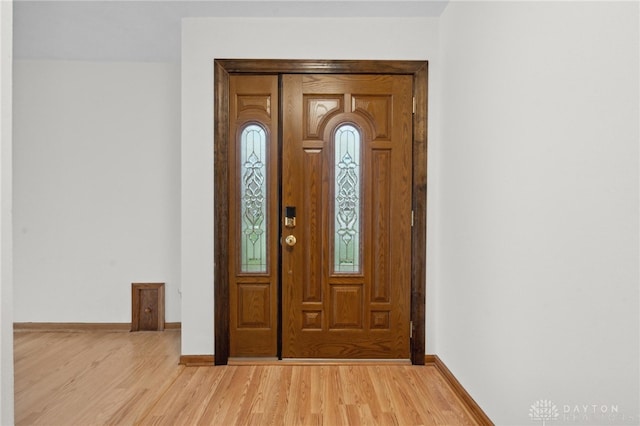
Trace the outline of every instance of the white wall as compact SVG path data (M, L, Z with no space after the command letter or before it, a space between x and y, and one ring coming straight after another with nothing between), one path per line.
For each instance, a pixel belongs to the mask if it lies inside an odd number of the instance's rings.
M14 152L15 322L129 322L131 318L131 282L166 282L166 321L180 321L179 269L180 265L180 194L180 100L179 65L159 63L88 62L70 61L14 61Z
M496 424L540 424L529 417L530 406L540 399L550 400L558 407L559 419L546 424L640 424L638 227L639 135L639 3L583 2L452 2L441 18L441 48L443 69L440 182L438 250L440 254L437 306L437 353ZM597 410L618 408L617 417L610 419L593 413L593 403ZM579 418L565 417L566 406L574 413L577 404Z
M413 59L430 61L427 307L427 352L438 354L497 424L532 424L528 409L538 399L551 399L563 414L564 405L615 405L627 424L640 424L639 390L638 163L638 3L452 3L441 18L346 18L342 19L228 18L188 19L183 20L182 76L176 64L16 61L14 77L14 193L15 321L129 322L131 281L167 281L167 320L183 322L182 354L213 354L213 58ZM8 315L5 255L8 236L2 227L2 316ZM12 173L6 169L6 137L2 138L3 209L12 202L5 192ZM10 368L2 341L2 401L9 397L4 367ZM6 102L7 74L2 67L2 101ZM4 136L11 116L3 107L2 130ZM2 41L7 44L6 15L3 8ZM565 419L554 424L585 424ZM177 292L182 282L182 309Z
M13 297L12 293L13 281L12 255L13 251L12 242L12 56L13 2L9 1L0 1L0 277L1 281L0 286L0 425L12 425L14 420L13 339Z
M345 18L341 19L283 18L192 18L183 20L182 51L182 281L183 288L182 354L213 354L214 348L213 333L213 98L213 58L350 59L429 60L431 87L437 87L438 21L432 18ZM429 93L433 101L437 96L437 88ZM430 138L434 135L435 124L430 126ZM427 346L431 324L427 321Z

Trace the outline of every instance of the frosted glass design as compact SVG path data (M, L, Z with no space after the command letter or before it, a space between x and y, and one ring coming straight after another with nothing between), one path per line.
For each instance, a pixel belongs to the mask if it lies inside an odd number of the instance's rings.
M360 238L361 196L360 133L353 125L345 124L336 129L334 144L335 151L334 226L335 233L334 238L334 273L359 273L361 268Z
M267 200L266 139L266 133L263 128L252 123L243 130L240 141L241 197L242 230L241 237L241 273L267 273L267 239L266 230Z

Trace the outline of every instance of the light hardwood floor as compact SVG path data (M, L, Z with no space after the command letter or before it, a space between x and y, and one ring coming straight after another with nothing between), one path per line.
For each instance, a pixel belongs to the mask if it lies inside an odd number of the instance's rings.
M180 425L463 425L476 424L435 367L375 364L361 365L244 365L209 367L185 367L177 364L180 352L180 332L53 332L24 331L15 333L15 419L17 425L128 425L133 424Z

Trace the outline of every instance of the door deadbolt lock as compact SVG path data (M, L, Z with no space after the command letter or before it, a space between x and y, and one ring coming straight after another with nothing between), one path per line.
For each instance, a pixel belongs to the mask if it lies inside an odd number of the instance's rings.
M288 228L294 228L296 225L296 207L292 206L286 206L285 209L284 226Z
M293 235L289 235L285 238L285 242L289 247L293 247L296 244L297 240L295 236Z

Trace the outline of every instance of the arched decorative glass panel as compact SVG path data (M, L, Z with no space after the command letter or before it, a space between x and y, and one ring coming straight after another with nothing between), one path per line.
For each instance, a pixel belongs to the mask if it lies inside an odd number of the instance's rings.
M334 137L335 162L334 205L334 273L357 273L361 271L360 235L362 209L361 204L361 163L360 159L361 143L361 136L359 130L351 124L343 124L337 128Z
M240 138L240 143L241 203L241 242L240 246L241 256L240 273L267 273L267 231L266 227L267 221L267 143L266 132L260 125L250 124L243 129Z

